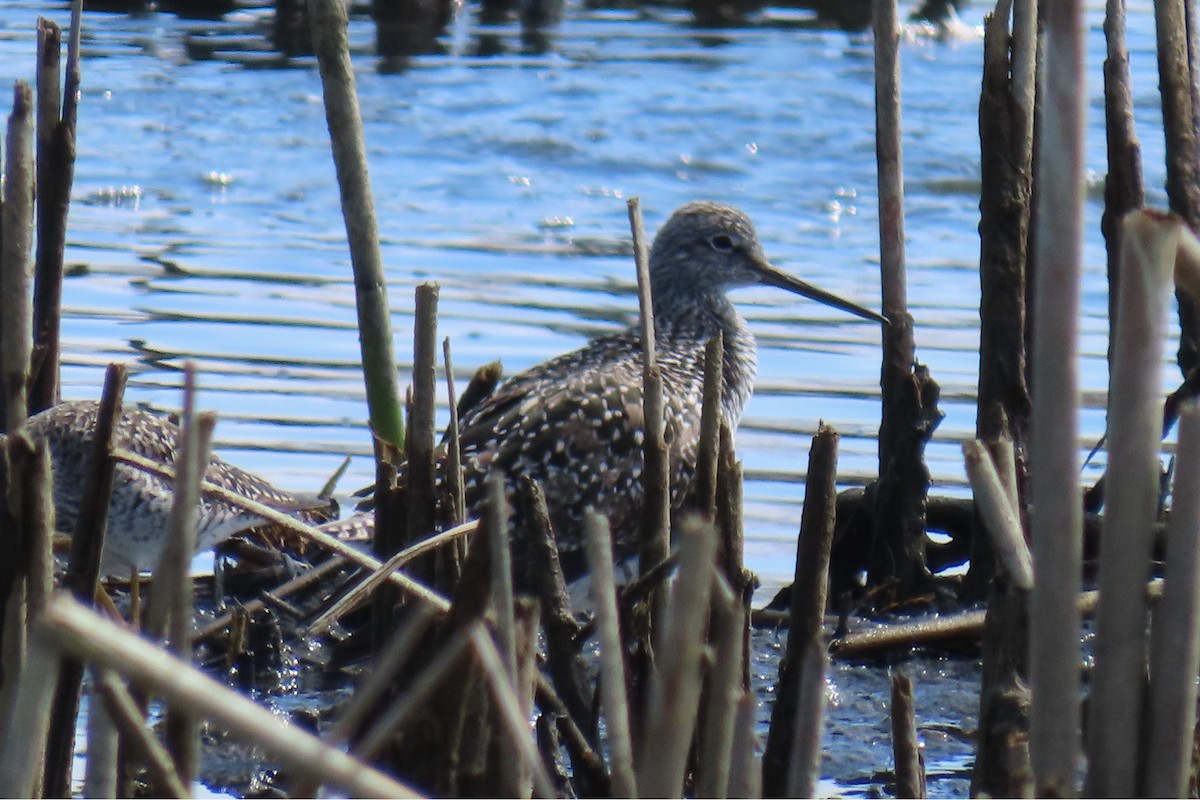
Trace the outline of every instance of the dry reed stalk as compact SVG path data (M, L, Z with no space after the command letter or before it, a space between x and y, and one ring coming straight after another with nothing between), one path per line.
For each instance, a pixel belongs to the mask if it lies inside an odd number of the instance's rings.
M1088 761L1087 792L1099 796L1130 796L1138 790L1139 748L1130 745L1129 734L1141 725L1145 676L1147 609L1144 592L1145 577L1150 568L1154 524L1157 518L1161 424L1162 359L1167 322L1167 298L1178 242L1178 217L1137 210L1124 218L1121 228L1120 284L1112 382L1120 390L1110 395L1109 420L1109 474L1098 583L1100 598L1096 621L1095 668L1092 677L1087 741Z
M806 653L813 648L824 649L822 626L827 604L828 577L836 514L836 471L839 436L834 429L822 423L811 445L805 496L790 603L791 615L785 657L780 668L776 702L772 710L764 759L763 790L766 795L774 797L787 796L796 785L790 775L792 769L811 771L820 758L819 736L807 736L806 742L811 749L798 760L794 759L794 725L799 712L798 703L803 693L817 691L810 681L824 682L822 674L805 673ZM811 722L819 726L820 719Z
M447 493L451 501L451 525L457 525L466 520L465 490L462 471L461 444L459 429L459 412L451 353L450 338L443 339L443 353L449 412L449 422L445 433L446 449L446 473Z
M717 500L718 460L720 449L721 401L723 385L723 334L719 332L707 342L705 354L702 410L700 424L700 433L695 476L694 475L696 506L706 519L715 520Z
M320 530L266 505L256 502L205 480L201 485L202 492L246 511L284 529L365 569L376 570L382 566L383 562ZM400 572L391 572L386 579L414 597L441 612L447 611L451 605L446 599L427 587ZM167 469L155 462L123 449L118 448L114 454L115 460L174 481L174 470Z
M716 646L707 676L707 696L702 698L703 710L699 739L699 750L696 760L695 795L701 797L725 798L728 788L733 753L732 748L737 702L742 693L742 678L743 646L746 621L743 604L718 570L713 577L712 616L713 624L711 636Z
M86 733L86 751L87 756L82 794L83 798L117 798L119 730L100 697L95 681L90 686Z
M92 604L97 591L107 518L115 471L112 455L122 408L122 400L127 374L124 365L110 364L107 370L89 455L89 465L83 481L80 504L67 567L60 585L85 606ZM44 780L44 791L47 796L65 796L70 788L71 766L74 754L74 739L84 665L70 658L64 660L59 673L46 749Z
M757 700L753 693L747 691L742 693L737 703L734 724L734 737L731 749L732 756L728 788L726 796L732 798L757 798L762 796L761 786L762 774L761 763L756 754L757 740Z
M0 233L0 341L0 421L4 432L22 430L26 417L32 341L31 314L29 293L32 264L31 258L34 188L33 141L34 137L33 92L27 83L18 80L14 87L13 109L8 119L5 146L5 178Z
M324 631L338 619L358 607L397 570L416 558L477 531L480 524L476 519L445 531L435 534L400 551L365 576L358 579L357 584L343 595L307 626L307 635L315 635Z
M61 659L56 651L40 642L36 636L31 636L26 656L26 666L17 677L17 687L14 706L6 717L0 732L3 738L0 750L0 785L5 793L13 797L40 797L46 744L50 721L51 704L53 699L61 665Z
M1082 256L1083 138L1085 116L1083 16L1081 0L1064 0L1045 7L1044 79L1035 184L1038 198L1035 216L1032 389L1034 402L1031 447L1031 535L1034 553L1035 581L1031 599L1031 700L1030 743L1037 793L1073 795L1080 743L1079 660L1080 617L1076 605L1081 580L1082 520L1079 483L1078 424L1078 329Z
M1105 205L1101 226L1106 242L1109 285L1108 307L1110 320L1115 320L1119 281L1116 266L1119 256L1119 222L1127 213L1144 205L1141 150L1135 127L1129 57L1125 34L1126 25L1125 0L1107 0L1104 24L1106 43L1106 58L1103 64L1107 163L1108 169L1105 181ZM1113 349L1113 332L1110 325L1109 359Z
M1017 510L1011 494L1013 479L1007 482L1002 479L986 445L979 440L963 441L966 470L985 529L991 539L994 552L1010 583L1018 589L1029 591L1033 585L1033 569L1032 558L1026 545Z
M437 284L424 283L415 289L413 400L405 477L408 488L406 499L408 515L405 535L409 542L426 538L434 533L436 509L436 477L435 450L437 346L437 307L439 288Z
M280 721L278 717L118 625L89 610L62 593L53 599L36 630L37 640L64 653L127 677L149 692L163 697L169 703L189 707L267 752L283 766L301 776L327 783L355 796L388 797L415 797L413 790L321 741L310 733Z
M658 669L651 677L648 705L643 724L643 736L637 768L638 795L645 797L676 797L682 793L688 755L696 722L701 685L701 660L704 650L716 549L716 532L711 524L696 516L684 520L678 532L679 550L678 574L666 605L656 649Z
M495 616L495 640L503 668L503 674L513 692L518 696L517 653L515 623L511 548L509 532L509 508L505 493L506 484L503 474L492 472L486 479L487 504L484 515L484 526L488 539L491 597L491 603ZM512 751L518 744L511 739L501 739L500 771L498 789L501 795L518 795L521 783L521 761L519 753Z
M828 665L828 657L823 642L810 639L803 644L796 670L798 689L795 701L787 776L787 796L801 798L816 797L820 774L821 746L826 689L825 677Z
M637 787L634 774L624 653L619 625L610 530L607 519L589 510L585 516L585 534L591 582L590 590L595 612L597 632L600 649L600 702L607 728L611 770L612 792L614 797L637 797Z
M193 655L194 619L194 595L189 566L194 555L200 495L199 485L209 463L212 437L217 418L211 413L196 414L194 405L195 387L194 366L188 361L184 367L184 392L179 451L176 461L177 477L170 518L170 537L157 570L161 574L151 587L151 630L165 632L168 639L168 650L182 661L190 662ZM166 721L166 741L181 781L188 786L194 781L199 757L199 727L194 714L186 708L169 707ZM160 627L164 616L167 625Z
M136 756L148 769L153 787L170 797L186 798L191 796L191 792L178 776L166 749L146 726L145 720L137 702L123 684L109 670L93 669L94 695L99 698L121 734L123 741L128 743Z
M1168 529L1163 595L1154 615L1151 637L1150 673L1151 677L1147 723L1148 741L1140 795L1150 797L1184 796L1187 792L1196 715L1196 689L1195 676L1200 668L1200 537L1196 536L1200 528L1200 406L1193 400L1181 409L1172 507Z
M6 617L0 633L3 637L3 683L0 687L0 719L8 719L15 702L19 674L26 666L28 655L28 623L39 616L46 604L53 586L54 561L51 542L55 523L49 455L44 441L32 441L22 434L12 434L0 449L0 456L4 457L9 481L8 499L19 505L17 528L6 532L5 541L13 547L5 554L14 578L5 610Z
M643 478L644 494L642 528L639 549L639 573L645 574L670 555L670 506L669 457L664 438L665 416L662 376L657 362L655 328L647 245L639 197L630 197L628 201L628 213L630 221L637 278L643 355L643 406L644 426L643 455L644 461Z
M538 655L539 611L538 601L533 598L521 597L514 602L514 610L516 657L516 670L514 674L515 688L523 719L528 720L533 718ZM520 767L512 772L513 783L508 786L501 786L502 794L527 800L532 796L531 774L514 749L514 762ZM539 756L538 763L542 763Z
M31 379L28 411L31 415L58 402L60 349L60 328L63 263L69 203L75 164L77 93L80 76L78 58L82 2L77 0L72 5L65 89L60 93L61 32L54 23L39 19L38 128L37 254L33 298L33 341L35 356Z
M579 639L581 627L575 616L564 576L543 490L539 483L528 476L521 476L517 491L527 536L531 538L528 565L528 578L532 592L541 605L542 628L545 638L545 659L550 677L577 725L586 730L592 745L598 745L599 738L594 707L595 690L588 674L588 666L581 653Z
M469 637L486 683L499 712L499 717L507 731L510 743L532 776L534 791L542 797L554 797L554 787L541 761L528 721L528 717L523 715L521 702L506 671L504 661L489 633L479 625L469 630Z
M896 794L897 798L926 798L925 776L916 723L911 679L897 668L891 674L891 725L895 768Z
M354 275L362 360L371 428L374 435L400 449L404 447L404 424L397 379L385 275L378 242L378 230L367 165L366 150L347 36L347 9L340 0L314 0L309 6L312 35L322 80L326 115Z

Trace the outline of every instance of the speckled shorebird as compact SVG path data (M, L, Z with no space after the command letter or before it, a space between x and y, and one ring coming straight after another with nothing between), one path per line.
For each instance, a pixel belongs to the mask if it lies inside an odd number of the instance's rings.
M583 348L547 361L509 379L484 401L463 413L460 428L469 509L477 507L484 493L484 476L498 469L513 483L519 475L535 478L544 489L566 572L582 569L582 514L589 506L609 518L618 557L635 553L642 505L643 360L640 330L635 328L593 340ZM711 202L692 202L678 209L657 232L649 256L657 355L664 383L665 437L669 447L673 504L678 508L688 493L697 455L706 344L718 331L724 334L722 409L723 421L734 431L752 391L757 369L756 342L746 322L726 296L731 289L758 284L776 286L873 321L887 322L881 315L837 297L776 269L766 258L749 217L734 208ZM519 562L524 547L519 536L514 542L514 558Z
M118 461L116 468L101 570L104 574L127 577L133 568L143 571L156 567L165 546L173 497L173 483ZM96 401L67 401L29 418L28 434L48 442L54 474L53 490L57 528L67 534L74 531L99 408ZM238 494L316 524L327 520L330 516L318 500L279 490L263 479L212 456L208 464L205 479ZM116 445L168 467L174 466L180 429L167 418L126 406L116 433ZM264 521L218 499L202 496L197 524L197 551L208 549L237 533L261 526Z

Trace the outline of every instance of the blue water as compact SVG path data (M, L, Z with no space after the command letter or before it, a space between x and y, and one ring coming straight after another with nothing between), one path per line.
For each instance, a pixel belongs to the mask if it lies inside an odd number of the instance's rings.
M702 197L732 202L751 214L773 260L811 281L867 306L879 307L871 40L868 36L797 28L794 11L771 9L746 28L697 33L682 12L590 10L571 2L546 54L522 55L516 26L481 29L469 3L450 26L446 55L419 58L403 73L377 70L369 21L353 20L351 35L402 378L410 367L412 289L423 280L441 283L440 334L451 338L460 383L476 366L502 356L507 373L518 371L630 320L635 307L625 199L640 195L651 232L679 204ZM354 458L341 488L349 491L372 480L349 264L315 63L304 58L279 68L267 42L270 11L246 7L216 22L185 21L169 15L85 13L78 152L66 261L87 270L65 284L63 393L69 398L97 397L105 363L123 360L132 370L126 399L164 409L177 408L183 361L198 365L201 406L220 412L217 448L228 459L295 490L319 487L347 453ZM938 493L964 494L959 442L973 433L978 340L978 99L984 5L974 3L946 36L911 27L901 42L909 291L919 356L942 386L943 423L927 453ZM861 485L876 473L878 328L766 288L741 291L736 298L760 339L760 380L736 442L747 472L747 561L770 592L790 578L809 437L823 418L841 431L841 481ZM1102 433L1107 326L1104 251L1099 231L1104 150L1100 85L1102 3L1092 2L1089 21L1089 187L1081 367L1085 398L1083 449ZM1151 4L1129 2L1134 95L1150 204L1166 205ZM67 22L65 5L34 0L0 0L0 85L33 77L36 15ZM504 52L494 58L474 55L483 33L497 37ZM1163 386L1174 385L1178 372L1168 367Z

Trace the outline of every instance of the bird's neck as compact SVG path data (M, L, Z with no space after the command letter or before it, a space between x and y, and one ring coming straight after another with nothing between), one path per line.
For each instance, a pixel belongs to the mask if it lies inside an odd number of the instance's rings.
M723 380L722 405L728 425L735 429L752 391L757 371L756 342L745 320L724 294L700 296L687 303L680 303L678 295L672 298L672 303L655 304L655 321L659 352L673 349L679 339L684 338L701 343L701 355L703 345L719 332L723 335Z

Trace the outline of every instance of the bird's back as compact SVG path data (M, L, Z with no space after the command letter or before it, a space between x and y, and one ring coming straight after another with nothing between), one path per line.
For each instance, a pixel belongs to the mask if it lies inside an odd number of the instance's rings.
M635 552L643 499L643 361L640 337L632 330L594 340L580 350L552 359L510 379L483 403L465 413L460 425L468 504L476 512L483 499L483 479L494 469L506 476L510 490L522 476L536 480L544 489L560 551L566 564L582 549L583 513L590 508L609 518L618 555L627 556ZM681 340L658 343L671 348L670 369L664 363L665 433L670 454L673 503L678 506L690 485L700 421L704 343ZM518 519L514 519L514 557L519 561L525 552Z

